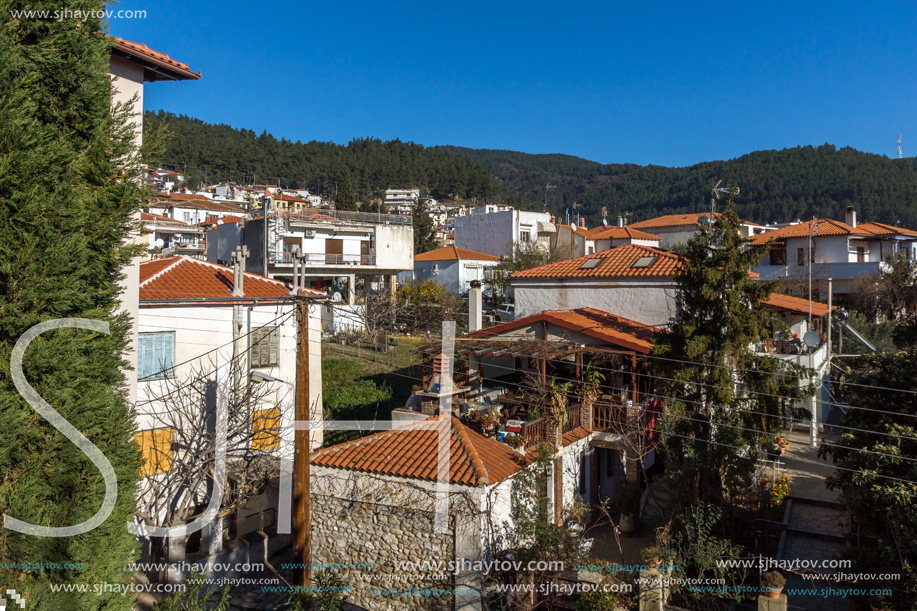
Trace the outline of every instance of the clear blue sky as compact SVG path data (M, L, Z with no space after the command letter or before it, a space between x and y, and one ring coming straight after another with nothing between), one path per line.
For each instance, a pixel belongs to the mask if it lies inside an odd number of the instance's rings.
M691 6L685 2L419 2L238 2L126 0L113 9L147 9L147 19L112 19L109 32L168 54L204 73L201 81L147 84L145 106L298 140L346 141L365 136L418 142L576 155L605 163L628 162L674 166L735 157L751 151L828 142L895 157L897 133L902 133L905 156L917 155L917 3L909 2L737 2Z

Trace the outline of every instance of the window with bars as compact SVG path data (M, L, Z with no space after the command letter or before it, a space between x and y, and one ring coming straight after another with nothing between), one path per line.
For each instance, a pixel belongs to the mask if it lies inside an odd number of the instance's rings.
M250 359L251 357L250 367L254 368L263 367L270 367L278 365L279 341L279 336L277 327L265 327L256 330L252 333L251 340Z
M138 380L169 377L173 376L174 358L174 332L158 332L156 333L140 333L138 339Z

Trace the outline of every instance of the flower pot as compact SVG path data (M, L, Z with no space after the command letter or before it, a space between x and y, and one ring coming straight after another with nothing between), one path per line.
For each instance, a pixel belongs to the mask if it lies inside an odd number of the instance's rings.
M619 521L618 529L620 533L627 535L633 534L636 530L635 520L633 514L623 512Z
M766 590L765 591L766 596L770 599L774 599L775 600L780 598L781 592L783 588L774 588L766 585L761 587Z

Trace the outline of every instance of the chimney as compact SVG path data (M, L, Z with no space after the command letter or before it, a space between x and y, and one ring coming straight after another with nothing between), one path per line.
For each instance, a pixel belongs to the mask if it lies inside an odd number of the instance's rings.
M850 226L855 228L857 226L856 213L856 209L852 206L848 206L846 210L846 224Z
M579 220L579 227L584 228L586 228L586 223L585 219L581 217Z
M624 219L622 216L618 216L617 219L617 227L622 228L620 227L624 227Z
M471 284L468 297L469 301L469 331L472 332L482 329L482 290L480 281L474 280Z
M237 246L235 251L231 255L233 266L234 277L233 278L233 288L232 295L235 297L244 297L244 258L243 251L241 246Z

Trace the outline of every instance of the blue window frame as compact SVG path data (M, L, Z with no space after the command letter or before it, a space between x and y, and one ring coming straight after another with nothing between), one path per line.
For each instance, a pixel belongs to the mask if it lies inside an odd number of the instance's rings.
M169 377L173 376L174 358L174 332L158 332L156 333L140 333L138 343L138 380Z

